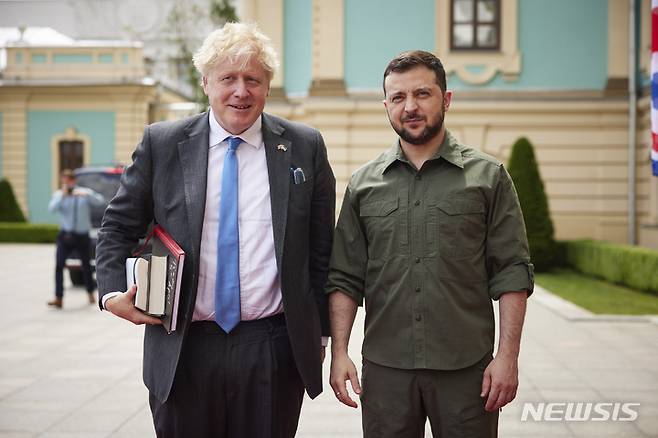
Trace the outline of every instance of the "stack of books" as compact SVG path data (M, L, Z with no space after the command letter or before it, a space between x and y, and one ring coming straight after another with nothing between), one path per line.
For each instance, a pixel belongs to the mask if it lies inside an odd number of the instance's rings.
M181 281L185 257L185 253L168 233L159 225L155 225L151 236L152 246L152 254L134 257L126 259L126 275L128 289L137 284L137 292L135 302L135 306L149 315L161 318L165 329L170 333L176 330Z

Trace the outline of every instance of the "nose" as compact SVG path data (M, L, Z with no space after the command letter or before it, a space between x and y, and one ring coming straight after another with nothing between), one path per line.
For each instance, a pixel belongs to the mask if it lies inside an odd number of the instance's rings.
M235 87L233 93L235 97L246 97L248 93L248 92L245 80L243 78L239 78L235 83Z
M416 100L414 96L407 96L405 100L405 104L404 108L405 112L410 113L414 112L417 108L417 104Z

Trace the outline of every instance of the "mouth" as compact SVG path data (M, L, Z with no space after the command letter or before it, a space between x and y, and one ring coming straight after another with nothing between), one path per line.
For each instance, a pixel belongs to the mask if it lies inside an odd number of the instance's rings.
M402 122L405 123L419 123L424 121L425 119L424 117L420 116L410 116L412 117L407 117L402 119Z
M229 105L229 107L239 111L243 111L248 110L251 108L251 105Z

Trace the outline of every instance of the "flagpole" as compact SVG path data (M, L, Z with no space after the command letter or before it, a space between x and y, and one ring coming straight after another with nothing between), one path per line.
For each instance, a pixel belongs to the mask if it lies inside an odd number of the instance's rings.
M637 134L636 129L637 105L636 74L637 76L636 59L636 13L635 0L629 0L629 57L628 80L629 102L628 152L628 240L628 244L632 245L636 245L636 138Z

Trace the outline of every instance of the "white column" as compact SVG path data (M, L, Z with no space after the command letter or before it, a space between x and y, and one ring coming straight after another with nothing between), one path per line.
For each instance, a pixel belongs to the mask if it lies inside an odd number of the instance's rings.
M312 18L313 26L312 32L313 38L312 54L313 58L312 67L312 80L310 92L311 96L345 96L344 67L344 0L313 0Z
M257 23L261 31L270 38L276 51L279 56L280 66L279 70L272 79L270 94L271 97L283 97L284 71L284 62L285 58L284 47L284 9L283 0L243 0L238 3L237 11L239 19L243 22L253 22Z
M629 36L629 13L628 0L608 0L608 78L606 86L606 93L616 95L627 95L628 91L628 58Z

